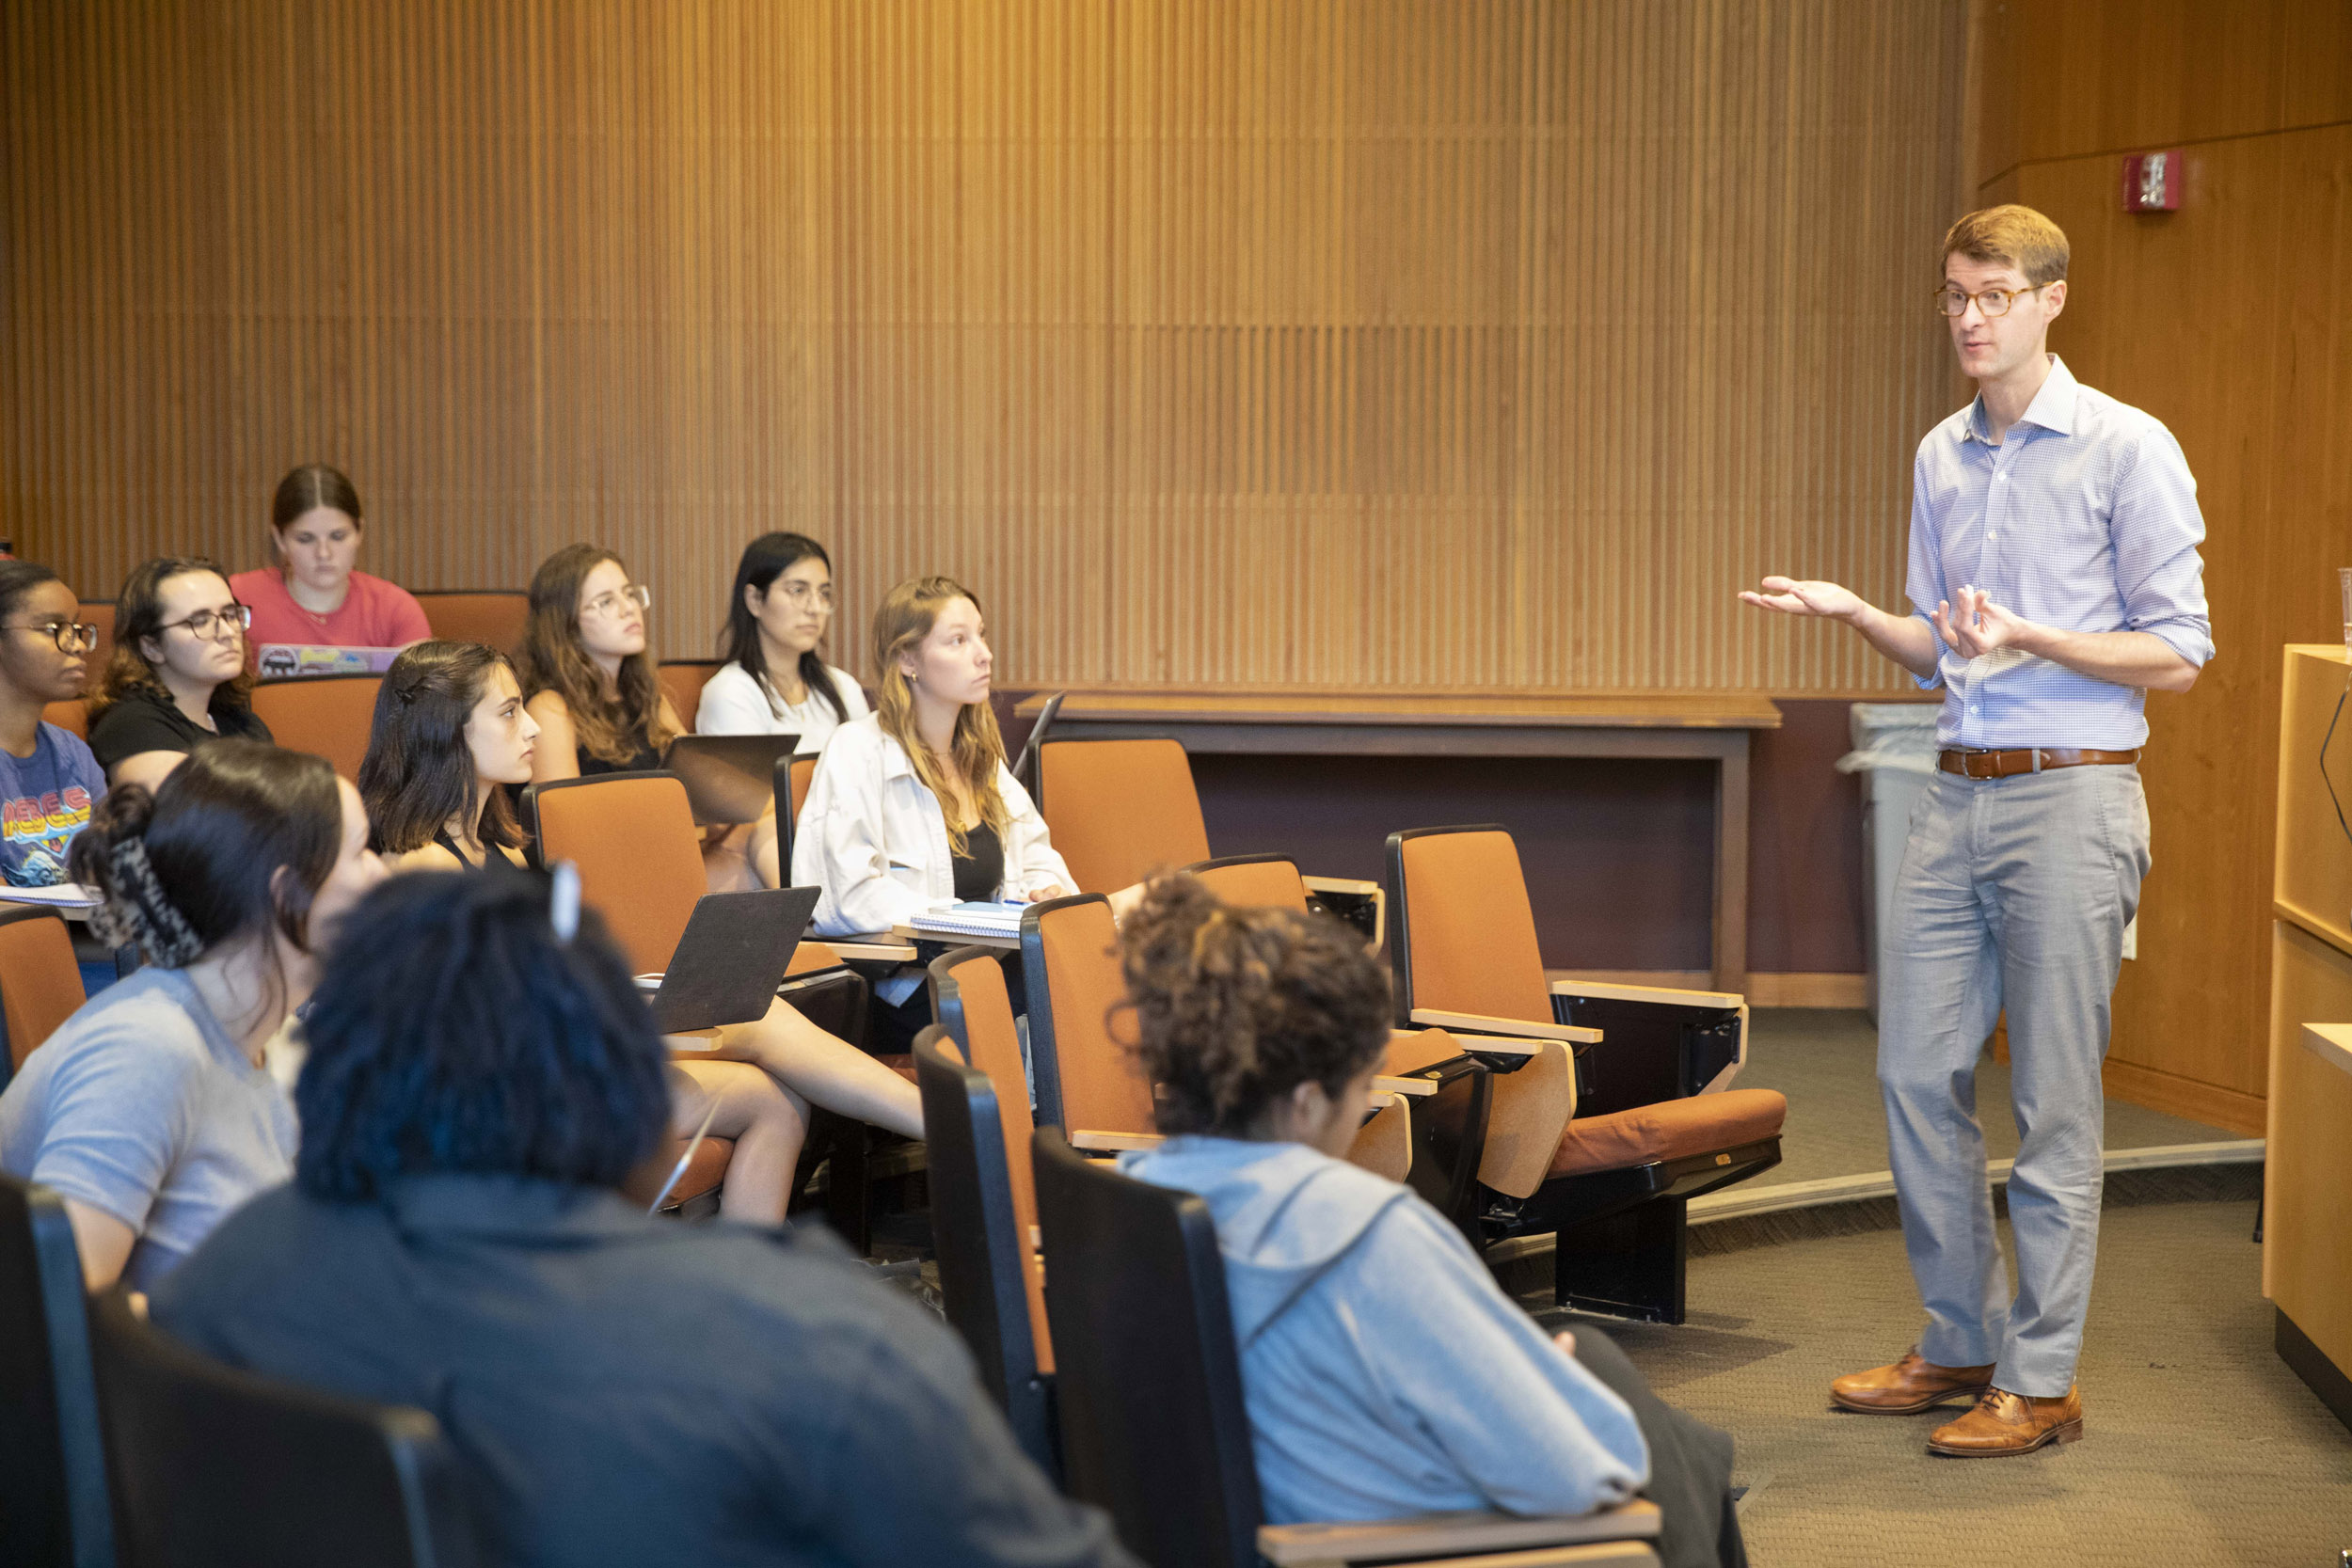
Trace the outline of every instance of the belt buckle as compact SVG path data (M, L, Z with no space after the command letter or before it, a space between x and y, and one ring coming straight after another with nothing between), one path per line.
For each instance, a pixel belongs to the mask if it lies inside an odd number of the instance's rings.
M1996 754L1989 751L1971 751L1963 752L1963 776L1975 781L1992 780L1998 778ZM1980 773L1976 768L1980 758L1987 770Z

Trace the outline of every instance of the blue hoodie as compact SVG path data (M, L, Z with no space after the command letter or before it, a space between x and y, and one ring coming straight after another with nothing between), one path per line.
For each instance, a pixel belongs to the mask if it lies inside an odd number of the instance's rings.
M1410 1190L1301 1145L1186 1135L1119 1158L1126 1175L1200 1196L1216 1222L1233 1318L1264 1515L1269 1523L1392 1518L1415 1513L1487 1508L1523 1514L1581 1513L1625 1500L1647 1480L1649 1455L1631 1411L1505 1296L1462 1236Z

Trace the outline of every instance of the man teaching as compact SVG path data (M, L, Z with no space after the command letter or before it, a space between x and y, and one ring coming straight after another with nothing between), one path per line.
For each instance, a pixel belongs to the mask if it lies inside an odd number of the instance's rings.
M1947 231L1935 302L1978 398L1928 433L1915 454L1906 589L1911 614L1883 611L1836 583L1768 576L1741 599L1766 610L1844 621L1927 689L1943 687L1938 769L1914 816L1893 897L1882 962L1879 1069L1906 1249L1928 1318L1916 1346L1896 1363L1834 1380L1833 1402L1851 1410L1908 1415L1965 1398L1976 1405L1930 1433L1930 1450L1957 1457L2019 1454L2082 1436L2083 1410L2074 1377L2092 1276L2102 1188L2103 1062L2122 942L2149 862L2149 823L2138 770L2146 689L2188 690L2214 652L2198 547L2205 532L2184 453L2161 421L2077 382L2045 344L2067 296L2068 241L2055 224L2032 209L2009 204L1967 214ZM2020 1146L2007 1189L2019 1281L2012 1300L1997 1243L1976 1096L1976 1062L2005 1007Z

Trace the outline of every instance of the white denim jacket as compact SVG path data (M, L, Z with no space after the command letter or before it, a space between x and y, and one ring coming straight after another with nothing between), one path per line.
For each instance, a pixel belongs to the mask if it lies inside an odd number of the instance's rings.
M837 727L823 750L796 824L791 870L792 884L822 888L813 923L818 937L884 930L938 903L952 900L954 869L945 814L934 793L917 778L903 746L882 731L878 716L866 715ZM1004 874L996 896L1017 898L1057 884L1074 891L1075 885L1033 802L1007 768L998 765L997 785L1010 817L1003 836Z

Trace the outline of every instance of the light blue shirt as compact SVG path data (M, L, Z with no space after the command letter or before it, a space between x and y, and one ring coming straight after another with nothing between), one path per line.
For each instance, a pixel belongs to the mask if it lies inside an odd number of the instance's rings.
M2194 481L2177 441L2154 417L2080 384L2054 355L2049 375L2024 415L1997 444L1989 441L1981 397L1939 424L1922 441L1916 456L1906 594L1923 624L1939 602L1954 602L1963 585L1989 592L1994 604L2030 622L2075 632L2145 631L2201 668L2215 654L2198 546L2205 535ZM1937 670L1919 686L1946 689L1937 738L1942 747L2137 749L2147 740L2143 690L2097 678L2010 648L1968 660L1936 638Z

